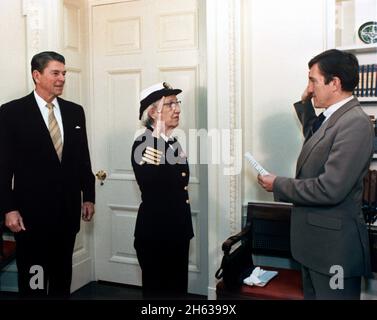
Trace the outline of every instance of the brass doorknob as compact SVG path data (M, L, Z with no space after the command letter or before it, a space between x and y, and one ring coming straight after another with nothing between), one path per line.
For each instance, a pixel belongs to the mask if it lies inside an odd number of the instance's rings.
M107 174L104 170L103 170L99 170L96 174L97 179L101 181L102 182L99 184L103 185L104 183L105 178L106 180Z

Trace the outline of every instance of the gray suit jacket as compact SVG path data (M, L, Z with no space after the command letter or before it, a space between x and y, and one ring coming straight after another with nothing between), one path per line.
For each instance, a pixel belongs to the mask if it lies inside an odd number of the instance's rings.
M367 230L361 209L362 203L363 178L368 170L373 151L373 128L368 117L361 108L358 100L354 98L336 111L318 130L312 137L305 142L297 162L296 178L277 177L274 183L273 190L276 200L293 203L291 222L291 245L293 257L303 265L318 272L331 275L330 270L331 266L338 265L344 267L344 277L370 275L370 262ZM302 124L305 137L307 137L315 117L315 113L311 102L304 104L299 102L294 105L298 116Z

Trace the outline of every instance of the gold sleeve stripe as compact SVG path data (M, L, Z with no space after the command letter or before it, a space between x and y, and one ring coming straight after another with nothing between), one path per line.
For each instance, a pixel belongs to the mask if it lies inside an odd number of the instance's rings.
M143 157L147 158L152 161L156 162L160 162L160 158L158 158L151 156L148 154L144 154Z
M162 152L156 149L150 148L152 147L147 146L146 149L154 153L156 153L160 155L162 155Z
M160 159L161 157L161 155L159 155L148 150L145 150L145 151L144 155L148 155L155 158Z
M147 163L155 165L159 165L161 163L157 162L156 162L144 157L141 158Z
M163 156L161 154L156 152L156 150L152 151L149 149L145 149L144 153L145 152L155 156Z

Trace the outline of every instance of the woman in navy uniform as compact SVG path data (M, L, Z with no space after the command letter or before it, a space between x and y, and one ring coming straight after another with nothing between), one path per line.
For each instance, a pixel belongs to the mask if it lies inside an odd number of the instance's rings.
M171 133L179 125L180 103L175 96L183 91L173 88L165 82L156 84L146 89L141 92L140 113L139 118L146 128L145 132L136 139L132 148L132 163L137 182L140 188L142 201L139 208L135 230L135 240L134 245L142 272L143 295L147 298L173 298L183 297L187 294L188 280L188 263L190 239L194 236L193 231L188 191L189 175L189 168L186 156L177 140L170 137Z

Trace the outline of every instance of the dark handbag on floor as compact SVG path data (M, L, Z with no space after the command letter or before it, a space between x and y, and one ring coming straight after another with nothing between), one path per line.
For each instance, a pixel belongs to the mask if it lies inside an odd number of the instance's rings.
M224 284L228 289L237 288L243 284L243 279L247 278L251 273L254 268L253 259L252 260L251 240L247 239L243 241L240 237L230 237L223 245L224 256L223 256L220 268L216 271L215 277L218 279L223 279ZM231 252L231 246L241 240L241 245Z

